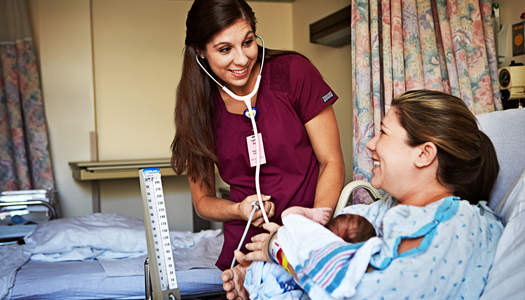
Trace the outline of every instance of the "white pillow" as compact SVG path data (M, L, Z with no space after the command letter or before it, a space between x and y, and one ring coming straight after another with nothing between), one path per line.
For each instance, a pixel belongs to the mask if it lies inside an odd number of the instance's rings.
M525 295L525 192L525 169L511 186L503 199L494 210L503 217L503 223L506 225L498 244L493 265L489 273L486 287L480 299L511 299L522 300Z
M525 168L525 156L523 150L523 145L525 145L525 109L507 109L509 110L499 111L477 115L481 130L490 138L496 150L500 167L500 171L492 193L489 205L492 209L503 199L505 192L511 190L510 187L514 181Z
M523 209L523 202L525 199L525 168L517 178L516 178L507 191L499 204L495 207L494 211L502 217L504 227L512 219L516 217L520 214Z
M26 249L32 253L56 253L70 251L75 247L91 247L95 249L105 249L114 251L127 252L147 251L147 245L145 235L145 230L143 221L129 217L116 214L106 214L96 213L85 217L65 218L54 220L39 224L32 233L25 238L26 245Z

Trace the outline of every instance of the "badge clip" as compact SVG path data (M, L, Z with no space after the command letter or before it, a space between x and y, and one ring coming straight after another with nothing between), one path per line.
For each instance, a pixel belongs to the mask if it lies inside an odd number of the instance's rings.
M249 119L251 119L250 111L247 108L244 112L244 116ZM254 107L252 107L252 110L254 114L254 120L257 116L258 112L256 108Z

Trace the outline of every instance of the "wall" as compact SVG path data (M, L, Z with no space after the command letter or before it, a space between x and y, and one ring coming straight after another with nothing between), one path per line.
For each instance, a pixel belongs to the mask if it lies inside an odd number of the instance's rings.
M169 147L174 135L173 117L175 89L180 78L182 52L185 33L185 18L192 1L102 0L93 0L93 18L96 103L96 118L99 146L99 159L103 160L170 157ZM264 38L267 47L282 48L291 48L293 44L291 14L291 3L250 3L258 19L258 33ZM141 196L135 180L125 179L100 182L102 212L123 214L142 219ZM163 177L163 182L170 227L180 230L191 230L192 205L188 182L185 177Z
M155 158L170 157L169 146L173 138L175 129L173 125L174 98L176 86L180 79L185 33L185 19L192 2L188 1L99 0L93 0L93 43L96 97L96 118L100 160ZM291 4L261 3L251 3L259 21L258 30L268 47L292 48Z
M89 132L95 130L94 100L89 1L47 0L29 0L29 6L37 59L40 65L41 82L50 139L51 156L56 184L59 192L63 216L75 216L84 215L91 212L91 184L87 182L74 182L67 162L90 160Z
M192 1L130 0L29 0L30 15L41 73L42 87L50 138L52 159L60 202L64 217L83 216L92 212L91 183L75 181L67 164L71 161L90 161L90 131L97 131L99 143L98 154L100 160L155 158L169 157L169 147L174 131L172 120L175 89L180 77L180 59L185 31L184 20ZM280 3L250 2L258 18L258 33L264 37L267 47L282 49L293 49L292 3ZM100 181L101 212L106 213L117 213L142 219L142 209L139 185L137 179ZM182 177L163 177L163 182L170 227L173 230L192 230L192 205L187 179Z
M501 24L507 24L506 47L505 57L502 63L498 64L498 68L500 68L508 66L512 60L523 63L525 64L525 55L515 56L517 57L512 57L512 30L511 25L525 21L520 18L521 14L525 12L525 1L507 0L495 0L494 3L499 3L500 7L500 19Z
M99 0L92 0L91 10L92 16L95 98L96 108L96 128L98 139L98 160L110 160L156 158L166 158L170 156L169 146L174 134L173 118L175 89L180 76L180 55L183 45L185 30L185 16L191 5L191 1ZM142 200L137 178L100 181L101 211L107 213L118 213L142 219ZM186 177L162 177L170 227L179 230L192 230L192 210L191 197Z
M339 128L346 170L346 179L345 183L352 181L353 141L352 135L353 129L352 113L351 60L351 45L337 48L309 43L309 24L313 23L351 4L351 0L334 0L328 1L306 0L296 0L293 4L293 16L294 50L306 55L319 70L327 82L339 97L334 107Z

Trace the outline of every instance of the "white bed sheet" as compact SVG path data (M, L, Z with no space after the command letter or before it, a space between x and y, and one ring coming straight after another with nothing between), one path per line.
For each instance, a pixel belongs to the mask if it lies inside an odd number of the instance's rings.
M144 299L144 260L147 255L143 221L115 214L94 214L83 217L58 219L40 224L25 239L27 245L12 245L0 247L0 258L6 258L1 260L0 283L0 300L19 299ZM197 233L185 232L170 232L174 254L180 291L183 296L222 292L221 271L214 266L223 242L223 237L220 230L209 230Z
M10 289L13 286L17 269L23 265L29 259L30 255L29 253L24 253L23 247L15 244L11 245L0 246L0 299L5 299L10 297L9 293L11 292Z
M98 261L88 261L52 262L30 261L18 271L15 284L12 290L11 300L34 299L113 299L145 299L144 276L108 276ZM177 271L177 278L181 296L186 297L190 296L197 298L202 294L223 292L221 278L220 280L221 270L216 269L197 269Z

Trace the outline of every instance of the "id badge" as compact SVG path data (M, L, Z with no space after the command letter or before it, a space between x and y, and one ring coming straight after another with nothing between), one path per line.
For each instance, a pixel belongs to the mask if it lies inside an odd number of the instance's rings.
M250 166L253 167L257 165L256 146L256 144L255 135L251 135L246 138L247 140L248 150L250 162ZM260 150L259 152L260 158L260 164L262 165L266 163L266 161L263 142L261 133L258 133Z

